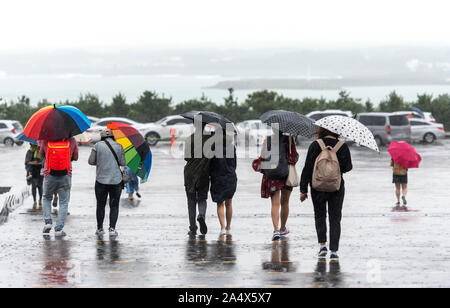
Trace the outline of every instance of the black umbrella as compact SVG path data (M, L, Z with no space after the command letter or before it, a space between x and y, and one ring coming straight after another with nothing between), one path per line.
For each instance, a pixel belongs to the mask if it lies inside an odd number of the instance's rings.
M225 129L227 128L227 124L231 124L234 130L234 126L233 122L221 115L214 112L206 111L190 111L180 115L185 118L193 120L198 117L202 117L201 118L202 123L209 124L218 124L223 128L221 129Z
M317 128L314 124L314 121L303 115L296 112L287 111L283 110L273 110L265 113L260 117L260 120L265 123L271 125L278 124L281 132L288 134L292 136L301 136L311 138L315 133Z

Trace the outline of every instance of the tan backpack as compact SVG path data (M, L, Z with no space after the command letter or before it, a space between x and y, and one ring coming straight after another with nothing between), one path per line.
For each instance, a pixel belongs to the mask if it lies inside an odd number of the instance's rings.
M316 159L313 171L312 180L312 188L318 191L323 192L337 192L340 188L342 179L339 162L337 156L337 151L341 148L344 143L340 141L336 144L334 148L325 145L324 141L321 139L316 140L320 146L322 151Z

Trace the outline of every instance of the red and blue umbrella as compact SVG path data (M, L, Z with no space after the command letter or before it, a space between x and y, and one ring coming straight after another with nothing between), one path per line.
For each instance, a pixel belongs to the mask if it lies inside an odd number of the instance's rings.
M80 134L87 130L91 125L90 121L78 108L67 105L52 105L43 108L34 113L29 120L24 129L24 135L29 138L37 140L46 140L51 141L67 139Z
M149 145L142 135L134 128L128 124L116 122L107 123L107 128L112 130L115 141L122 145L124 149L126 162L127 166L132 170L132 172L144 180L148 180L147 179L151 170L152 162L152 153Z

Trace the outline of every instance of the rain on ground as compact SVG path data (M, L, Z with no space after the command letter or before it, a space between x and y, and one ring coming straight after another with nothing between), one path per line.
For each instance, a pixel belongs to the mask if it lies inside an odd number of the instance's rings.
M66 226L67 237L58 241L52 236L48 241L42 237L43 222L40 215L30 212L32 201L31 197L26 200L24 205L11 214L7 222L0 226L0 287L281 287L450 287L450 237L448 187L450 180L450 141L446 140L432 146L418 145L417 149L423 158L422 168L410 171L408 201L411 212L392 212L394 193L389 157L385 148L378 154L362 148L351 147L355 169L346 176L346 198L344 204L340 253L340 263L319 262L316 257L317 247L312 205L311 200L300 205L298 189L294 190L291 200L291 216L288 223L291 233L289 240L273 243L269 201L260 199L260 187L261 175L252 171L250 158L239 158L238 163L238 190L234 201L233 238L219 240L219 228L215 205L209 200L207 220L210 231L205 239L190 240L186 235L188 228L187 209L183 183L184 160L171 157L169 147L162 145L153 149L154 163L149 182L141 185L142 201L132 204L122 199L118 225L119 237L115 240L97 240L95 233L95 198L94 194L95 168L87 165L90 147L80 147L80 160L74 163L73 187ZM24 161L26 146L10 148L0 146L1 186L25 185ZM297 166L300 171L306 154L306 144L299 147L301 157Z

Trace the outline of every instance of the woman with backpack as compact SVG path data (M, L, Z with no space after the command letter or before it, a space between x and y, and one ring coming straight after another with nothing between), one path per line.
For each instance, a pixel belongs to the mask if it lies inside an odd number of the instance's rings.
M301 177L300 188L300 201L303 202L308 198L308 185L311 185L311 196L314 207L316 230L320 247L318 257L323 258L327 257L328 250L326 246L327 240L327 227L326 223L327 213L327 203L330 228L330 247L331 252L330 261L339 261L338 252L341 229L342 210L345 193L345 187L342 175L352 170L352 164L351 155L348 146L337 138L340 136L323 128L319 127L317 133L318 139L310 145Z
M268 162L270 159L267 154L271 152L273 146L276 146L272 136L267 139L263 147L261 157L254 161L252 165L254 170L263 174L261 189L261 197L265 199L271 198L271 202L272 206L271 213L274 228L272 240L276 241L289 235L289 231L286 226L289 215L289 200L293 187L288 186L286 183L289 173L289 165L295 166L299 158L294 138L290 136L286 136L279 132L279 140L278 144L279 148L279 161L276 169L265 169L263 164Z

